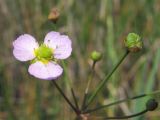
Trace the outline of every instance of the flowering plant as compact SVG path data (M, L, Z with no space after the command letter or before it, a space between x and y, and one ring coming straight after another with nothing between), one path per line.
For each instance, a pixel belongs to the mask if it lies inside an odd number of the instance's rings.
M58 64L58 60L64 59L68 58L71 54L72 50L72 43L70 39L67 35L62 35L58 32L52 31L45 36L43 44L39 45L34 37L28 34L25 34L18 37L13 43L13 54L17 60L22 61L31 61L31 65L29 66L28 71L31 75L42 80L50 80L61 94L76 114L78 120L85 120L92 119L92 112L96 111L124 102L142 98L148 96L153 97L146 102L146 108L142 111L131 115L123 116L105 117L101 117L101 119L125 119L134 117L146 113L146 112L155 110L158 106L158 101L157 103L156 97L159 93L159 91L153 92L148 94L144 94L120 100L117 101L106 105L99 106L95 108L91 109L89 107L90 105L96 97L97 95L102 89L106 83L108 81L119 66L128 55L133 52L135 53L141 50L143 45L142 42L141 38L138 34L134 33L129 33L124 42L126 48L126 52L125 53L118 62L109 73L104 78L97 86L90 96L88 93L89 89L91 83L92 83L95 72L94 70L96 63L102 59L102 54L99 52L95 51L91 54L91 58L93 62L92 66L92 70L89 76L90 76L88 80L87 86L85 91L81 107L79 107L78 101L73 89L71 88L72 95L74 99L74 103L71 102L64 92L59 86L56 82L55 80L62 75L63 71L63 68Z

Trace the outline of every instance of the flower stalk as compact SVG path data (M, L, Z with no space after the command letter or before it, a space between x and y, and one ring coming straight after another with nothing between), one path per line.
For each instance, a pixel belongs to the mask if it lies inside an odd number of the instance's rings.
M79 107L77 99L74 92L73 88L71 88L71 90L72 96L77 110L78 109L79 111Z
M143 94L128 98L120 100L110 103L109 104L100 106L93 109L89 109L83 112L83 114L86 114L94 112L108 107L119 104L121 103L130 101L143 98L143 97L147 97L148 96L152 98L155 98L154 101L152 101L154 104L155 99L160 99L159 98L160 91L158 90L159 91L155 91L147 94ZM157 97L158 95L158 98Z
M88 110L84 112L85 114L88 113L94 112L98 110L103 109L107 107L108 107L119 104L125 102L133 100L142 98L148 96L147 94L143 94L141 95L135 96L133 97L120 100L110 103L106 105L100 106L93 109Z
M116 70L119 66L129 53L128 49L126 52L119 61L109 74L105 76L104 80L102 80L92 95L89 99L87 105L84 107L87 108L89 106L94 99L98 93L104 86L105 84Z
M146 103L146 108L140 112L130 115L124 116L110 117L106 117L103 119L125 119L132 118L138 116L139 116L146 113L146 112L153 111L156 109L157 109L158 105L158 102L154 99L153 98L149 99Z
M77 115L78 117L80 115L80 111L77 109L75 107L70 101L68 98L61 89L57 83L53 80L51 81L53 85L54 84L57 89L66 101L74 111Z
M81 109L83 111L84 108L86 104L86 101L88 97L88 93L90 86L91 83L93 79L95 70L94 70L96 62L97 61L93 61L92 67L91 70L89 77L89 78L86 89L85 90L84 96Z

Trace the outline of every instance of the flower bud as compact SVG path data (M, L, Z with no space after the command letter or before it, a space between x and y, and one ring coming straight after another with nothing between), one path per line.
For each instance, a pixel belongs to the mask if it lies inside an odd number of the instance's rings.
M141 38L138 34L134 33L129 33L127 37L124 41L125 47L131 52L137 52L141 50L142 48L143 43L142 42Z
M146 104L146 107L148 111L152 111L156 109L158 106L158 102L154 99L149 99Z
M56 23L60 15L59 11L57 10L59 9L53 8L52 9L48 16L48 20L53 21L51 22Z
M102 55L103 54L97 51L93 51L91 54L91 59L95 62L99 61L100 59L101 61Z

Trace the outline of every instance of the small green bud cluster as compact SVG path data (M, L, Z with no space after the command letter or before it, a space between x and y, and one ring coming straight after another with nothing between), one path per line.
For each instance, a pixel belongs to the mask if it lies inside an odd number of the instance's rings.
M131 52L137 52L141 50L143 45L143 43L140 36L138 34L134 33L129 33L127 37L124 41L125 47Z

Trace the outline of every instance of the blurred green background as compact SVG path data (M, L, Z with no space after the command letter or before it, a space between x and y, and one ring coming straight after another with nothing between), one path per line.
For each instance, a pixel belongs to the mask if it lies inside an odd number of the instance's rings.
M99 104L106 104L119 99L150 92L156 90L160 89L160 64L159 66L160 57L160 0L79 0L0 0L0 81L0 120L73 120L75 116L73 112L55 88L51 86L49 81L44 81L36 79L29 75L27 70L29 63L23 63L18 61L13 57L12 50L12 42L21 34L28 33L36 37L38 42L42 42L45 35L48 31L55 30L67 34L72 39L73 51L72 56L62 64L65 69L63 76L57 82L65 92L69 98L73 101L71 96L70 87L73 87L79 102L81 105L82 98L87 82L87 76L90 71L91 65L90 54L93 50L97 50L103 52L103 59L96 66L96 74L90 92L95 88L98 83L112 68L118 61L125 51L123 44L123 41L129 32L134 32L141 35L144 43L144 48L141 52L134 54L130 54L121 65L106 85L102 92L97 97L93 104L89 107L92 108ZM93 113L94 116L109 116L135 113L144 109L146 99L142 99L127 103L120 104L119 106L107 108L105 110ZM55 7L60 10L60 17L56 27L47 18L50 10ZM134 118L133 120L160 120L160 112L158 108L156 111L148 113L142 116Z

